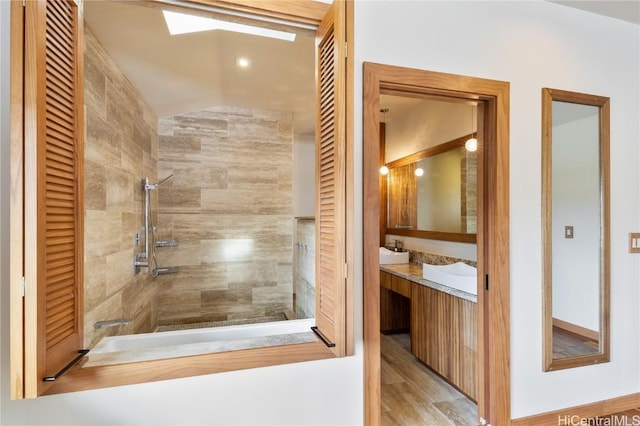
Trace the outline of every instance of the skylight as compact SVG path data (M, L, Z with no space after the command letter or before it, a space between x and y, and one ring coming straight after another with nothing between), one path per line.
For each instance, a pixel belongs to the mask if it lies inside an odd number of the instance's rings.
M186 14L168 11L163 11L164 17L170 34L174 35L213 30L221 30L230 31L272 38L289 41L295 41L296 34L292 33L247 25Z

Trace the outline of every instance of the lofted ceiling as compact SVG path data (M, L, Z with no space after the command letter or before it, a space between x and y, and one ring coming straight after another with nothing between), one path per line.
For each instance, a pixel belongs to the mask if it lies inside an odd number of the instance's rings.
M113 60L159 117L188 112L219 105L283 111L292 111L294 120L294 131L298 134L313 133L315 113L315 69L314 38L300 33L292 42L221 30L199 32L172 36L168 31L161 9L136 5L132 2L90 1L84 3L84 18L89 29L102 45ZM251 67L244 69L235 66L237 57L245 57L251 60Z

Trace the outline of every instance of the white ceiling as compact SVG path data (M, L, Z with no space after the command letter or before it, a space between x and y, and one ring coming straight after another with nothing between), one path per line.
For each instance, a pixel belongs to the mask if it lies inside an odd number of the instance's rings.
M286 111L291 111L294 119L294 133L299 134L313 134L315 119L315 93L314 38L299 33L294 43L219 30L171 36L168 32L161 10L157 8L138 6L131 2L85 1L84 14L87 25L115 62L159 117L192 111L219 105ZM640 24L640 0L576 1L553 1L563 5ZM235 66L235 59L241 56L248 57L253 62L250 69L240 69ZM407 108L387 98L393 105L386 118Z
M315 69L314 38L299 34L293 42L218 30L170 36L160 9L110 1L89 1L84 3L84 17L90 30L159 117L187 112L218 105L285 111L293 112L295 132L299 134L313 133L315 112ZM248 57L253 65L247 69L236 68L234 60L238 57Z
M640 0L572 0L570 1L553 1L551 2L566 6L622 20L640 25Z

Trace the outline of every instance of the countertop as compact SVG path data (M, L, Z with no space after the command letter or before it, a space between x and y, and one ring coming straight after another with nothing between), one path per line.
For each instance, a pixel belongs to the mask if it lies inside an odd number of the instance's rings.
M472 294L437 283L423 279L422 277L423 271L421 264L392 264L380 265L380 270L400 277L416 283L422 285L435 289L472 302L477 304L477 296Z

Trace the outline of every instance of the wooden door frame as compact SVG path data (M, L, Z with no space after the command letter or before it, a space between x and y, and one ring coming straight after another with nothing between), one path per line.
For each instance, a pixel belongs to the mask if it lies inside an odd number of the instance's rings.
M479 131L485 137L480 149L479 173L484 177L478 195L478 285L477 326L478 340L478 416L495 425L510 425L510 378L509 251L509 83L505 82L364 62L363 71L363 221L364 389L364 420L367 425L381 425L380 328L380 295L378 249L380 245L379 220L380 203L379 184L380 149L379 138L379 99L381 91L396 91L428 97L466 101L480 101L483 126ZM490 286L485 291L485 278Z

